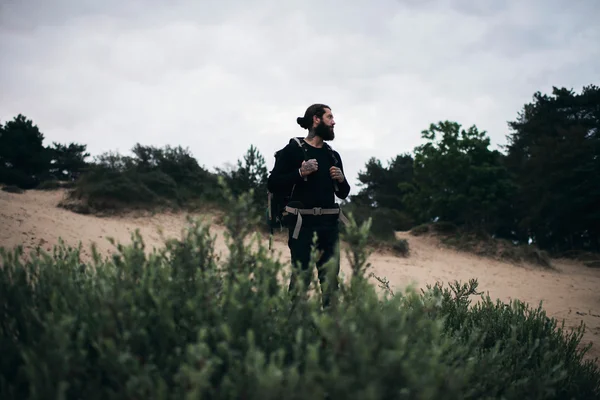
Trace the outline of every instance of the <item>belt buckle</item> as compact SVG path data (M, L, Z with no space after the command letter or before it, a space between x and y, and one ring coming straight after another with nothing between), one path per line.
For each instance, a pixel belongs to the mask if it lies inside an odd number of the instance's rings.
M322 208L320 207L314 207L313 210L313 215L322 215Z

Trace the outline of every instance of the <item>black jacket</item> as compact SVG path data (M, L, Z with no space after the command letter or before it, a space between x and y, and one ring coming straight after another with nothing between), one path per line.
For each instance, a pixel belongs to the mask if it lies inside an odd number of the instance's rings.
M321 148L316 148L304 142L307 159L316 158L318 162L318 170L304 178L299 174L299 169L305 158L304 152L292 138L289 143L275 154L275 165L268 178L268 191L273 192L281 192L289 194L293 192L290 202L299 202L303 208L321 207L326 208L336 207L334 195L341 199L345 199L351 190L347 178L341 183L336 181L338 190L334 189L334 181L329 174L329 168L334 165L344 172L342 160L338 152L332 149L328 149L326 144Z

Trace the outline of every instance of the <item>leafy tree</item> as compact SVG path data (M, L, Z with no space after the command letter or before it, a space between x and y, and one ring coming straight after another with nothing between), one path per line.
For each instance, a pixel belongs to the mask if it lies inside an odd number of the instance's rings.
M95 160L93 164L94 168L100 168L104 170L116 172L123 172L135 168L139 161L136 162L133 158L129 156L125 156L113 151L108 151L95 157Z
M361 222L365 222L368 218L372 218L372 236L378 240L395 240L395 231L410 229L415 222L411 211L404 201L404 196L412 189L413 159L410 154L402 154L389 161L386 167L382 165L381 161L372 157L367 163L364 170L359 172L358 177L362 188L358 194L350 196L350 202L344 204L345 209L350 212Z
M518 204L521 222L519 227L530 235L536 244L543 248L556 251L577 250L600 250L600 187L599 183L600 171L600 90L597 86L589 85L579 95L568 89L554 87L551 96L536 92L532 102L525 105L516 120L509 123L512 132L508 137L507 167L518 177L519 191Z
M414 183L416 190L406 196L407 200L421 219L432 221L438 219L464 226L469 229L476 229L494 233L501 228L507 212L510 208L515 186L507 170L503 165L501 152L489 150L490 141L484 131L479 131L475 125L465 131L457 122L444 121L437 124L431 124L428 130L422 131L422 136L428 142L415 148Z
M409 190L412 183L413 175L413 164L414 160L410 154L401 154L388 162L388 166L384 167L381 162L375 158L371 158L367 163L364 171L359 171L358 178L362 187L363 187L359 193L352 197L352 201L357 201L375 207L380 207L394 209L401 211L406 211L407 207L404 201L404 197Z
M50 150L52 155L50 173L55 176L58 180L72 180L78 177L84 170L87 164L85 160L91 155L86 151L87 145L74 143L70 143L68 146L66 145L54 142L53 146Z
M11 185L15 185L26 189L34 187L48 175L51 158L51 153L43 144L44 136L36 125L31 120L20 114L11 121L6 122L4 126L0 125L0 181Z
M267 182L268 172L264 158L257 148L252 144L244 156L242 160L238 160L237 164L237 168L230 168L229 170L221 169L217 169L219 175L223 177L233 196L236 198L252 189L254 191L253 198L253 203L258 207L260 205L264 206L267 190Z

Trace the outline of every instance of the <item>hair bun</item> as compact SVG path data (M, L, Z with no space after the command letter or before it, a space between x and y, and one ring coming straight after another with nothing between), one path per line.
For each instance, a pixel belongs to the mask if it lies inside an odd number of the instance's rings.
M297 119L297 123L303 128L305 128L305 122L304 117L298 117Z

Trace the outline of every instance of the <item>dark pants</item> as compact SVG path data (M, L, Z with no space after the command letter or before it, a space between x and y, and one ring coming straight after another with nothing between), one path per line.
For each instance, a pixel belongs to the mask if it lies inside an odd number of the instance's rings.
M297 279L303 279L305 289L307 289L311 281L312 273L309 269L310 255L312 246L313 234L316 232L318 236L316 246L318 252L316 265L320 284L323 295L323 307L326 308L331 304L333 294L338 288L337 278L340 269L339 256L332 271L327 271L324 264L334 257L339 238L339 228L337 224L328 224L319 226L311 225L302 227L297 239L292 238L293 226L290 230L289 235L288 246L291 252L292 268L292 275L290 280L289 289L291 291L295 289ZM328 280L327 273L331 273L331 280ZM298 268L298 263L300 263L300 268Z

